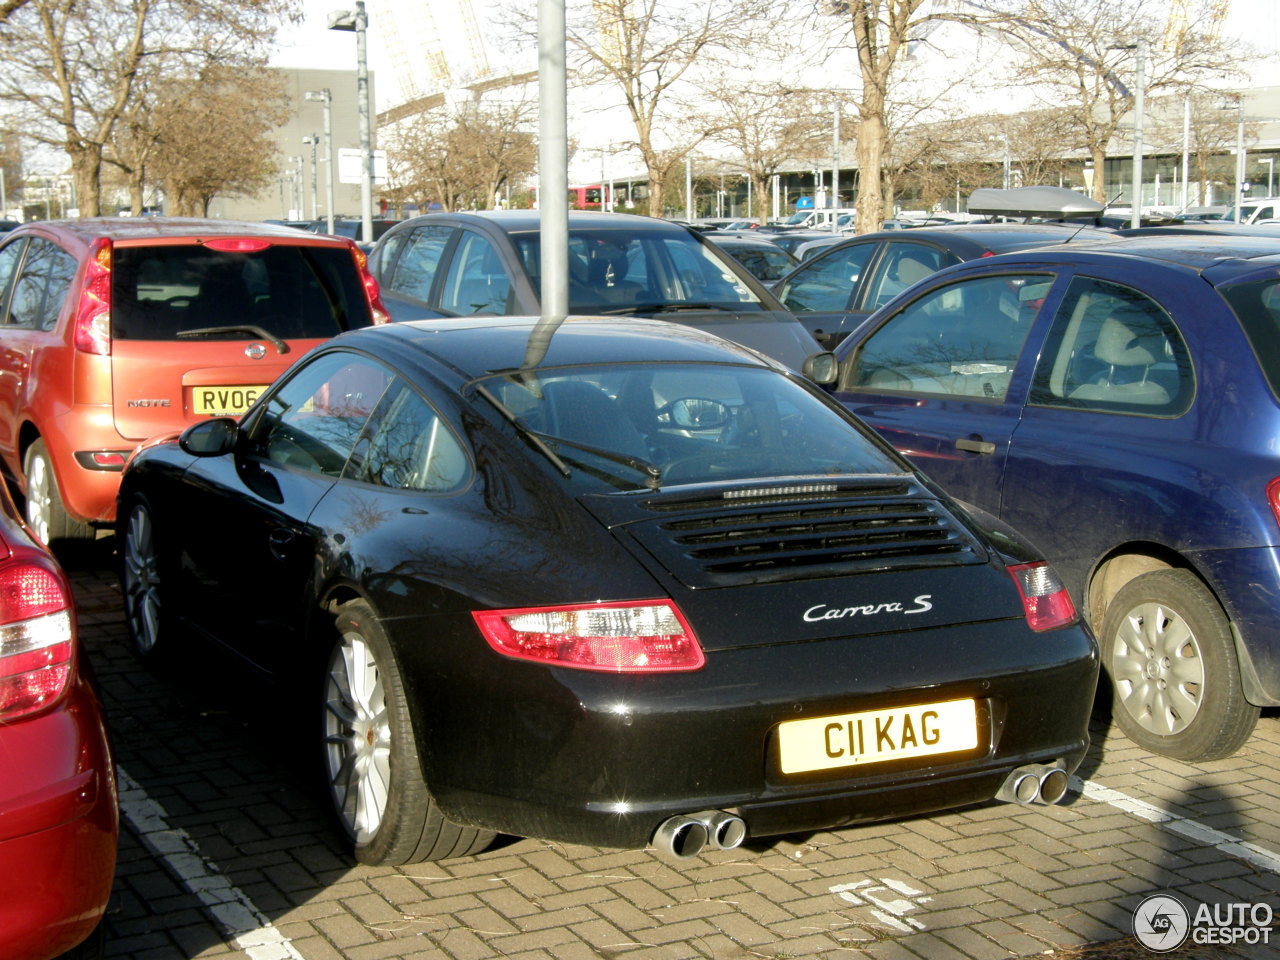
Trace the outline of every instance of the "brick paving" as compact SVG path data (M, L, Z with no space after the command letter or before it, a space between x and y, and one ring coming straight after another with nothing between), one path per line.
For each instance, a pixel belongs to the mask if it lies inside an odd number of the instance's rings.
M1175 892L1187 903L1269 903L1280 915L1280 876L1267 867L1266 854L1280 855L1280 714L1265 714L1252 741L1235 757L1198 766L1149 756L1117 733L1096 728L1096 744L1078 776L1186 819L1165 825L1078 795L1058 807L987 806L916 819L763 841L674 863L650 851L622 851L506 837L477 857L396 869L359 866L345 855L316 772L298 747L293 719L279 694L210 659L199 672L155 675L128 654L114 574L106 547L68 562L77 594L81 630L106 703L120 769L153 803L164 829L153 833L128 821L122 831L117 881L108 919L108 956L147 960L246 958L250 960L489 960L781 960L810 957L826 960L985 960L1042 955L1113 957L1128 945L1134 908L1149 894ZM181 841L188 873L157 856L156 847ZM1280 947L1240 947L1230 956L1277 956ZM1224 850L1223 834L1257 846ZM241 899L227 904L209 889L237 891ZM1172 956L1228 956L1217 947ZM267 926L267 939L245 932Z

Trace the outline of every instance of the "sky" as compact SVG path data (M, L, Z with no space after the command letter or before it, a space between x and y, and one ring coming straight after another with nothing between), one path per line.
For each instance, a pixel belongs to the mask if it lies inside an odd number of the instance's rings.
M334 11L355 9L354 0L303 0L305 20L297 26L283 30L272 62L277 66L303 68L338 67L346 62L354 70L356 63L356 42L354 33L328 30L328 19ZM1271 53L1268 59L1253 70L1250 85L1280 85L1280 0L1231 0L1232 5L1223 33L1226 38L1239 38ZM379 29L379 0L366 0L366 11L369 17L368 50L369 67L376 75L387 60ZM379 99L377 110L392 106L398 95L398 85L384 75L375 86ZM485 6L484 0L478 0L477 7Z

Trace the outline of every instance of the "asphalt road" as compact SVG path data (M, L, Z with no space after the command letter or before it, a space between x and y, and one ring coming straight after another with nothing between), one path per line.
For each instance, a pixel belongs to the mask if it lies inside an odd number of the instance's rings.
M649 851L620 851L509 837L471 858L397 869L360 867L345 854L314 767L281 697L206 654L192 667L152 674L130 655L107 540L94 553L66 560L76 589L81 631L106 704L120 770L122 831L116 887L108 917L108 956L147 960L247 958L254 960L375 960L390 957L424 960L685 960L781 960L785 958L971 960L1032 956L1108 958L1158 956L1133 938L1135 910L1147 930L1178 934L1178 904L1187 940L1174 957L1280 957L1280 926L1270 916L1280 912L1280 713L1266 712L1251 742L1233 758L1198 765L1151 757L1102 722L1095 723L1095 744L1065 804L1054 807L997 804L911 820L764 841L676 862Z

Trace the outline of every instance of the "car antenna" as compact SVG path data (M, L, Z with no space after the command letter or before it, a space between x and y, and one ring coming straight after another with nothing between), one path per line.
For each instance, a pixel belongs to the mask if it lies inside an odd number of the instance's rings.
M1095 222L1092 225L1098 226L1097 221L1102 214L1105 214L1106 210L1118 200L1120 196L1120 191L1113 198L1105 203L1102 212L1093 218ZM1086 222L1081 222L1076 231L1062 242L1066 244L1073 242L1085 226L1091 225Z

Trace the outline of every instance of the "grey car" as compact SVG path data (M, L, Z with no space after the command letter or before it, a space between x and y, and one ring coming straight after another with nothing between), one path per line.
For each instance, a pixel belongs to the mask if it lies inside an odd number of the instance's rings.
M679 224L642 216L588 212L569 213L569 313L576 315L649 317L696 327L752 348L799 371L822 349L795 318L747 269L696 231ZM538 210L431 214L404 221L384 234L371 253L370 266L393 320L476 315L537 315L540 311L541 255Z

